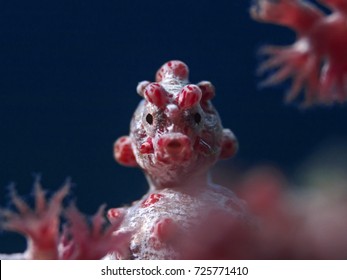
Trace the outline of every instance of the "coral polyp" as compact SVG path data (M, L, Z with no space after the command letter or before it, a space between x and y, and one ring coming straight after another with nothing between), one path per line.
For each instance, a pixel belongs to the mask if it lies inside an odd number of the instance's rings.
M297 39L292 45L283 47L275 46L266 46L260 52L270 58L260 65L259 73L263 73L273 69L277 70L261 84L267 86L278 84L289 78L292 78L292 85L286 97L286 101L293 101L304 91L304 106L309 106L315 104L330 104L336 102L341 103L347 101L347 0L319 0L320 3L330 9L331 13L327 14L308 1L294 0L256 0L251 8L251 15L254 20L284 26L296 31Z

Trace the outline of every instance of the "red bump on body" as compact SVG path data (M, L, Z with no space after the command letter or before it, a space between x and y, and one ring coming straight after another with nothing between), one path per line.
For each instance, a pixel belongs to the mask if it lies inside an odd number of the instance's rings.
M154 232L160 241L164 241L164 242L169 240L174 236L176 231L176 227L172 219L170 218L165 218L156 223L156 224L154 227Z
M202 98L200 99L204 102L205 102L214 98L215 94L215 89L211 82L207 81L202 81L198 83L198 85L202 93Z
M167 103L168 102L167 97L167 93L159 83L150 83L144 90L144 96L147 101L155 105L160 108L163 108Z
M139 82L137 87L136 90L139 95L143 97L144 96L144 92L145 88L151 83L148 81L141 81L143 82Z
M153 153L154 149L153 148L152 138L148 137L146 141L142 144L141 143L140 149L141 150L139 150L141 154L148 154Z
M177 102L180 108L185 109L186 109L190 108L194 106L200 101L202 94L202 93L199 87L195 85L191 84L190 85L186 85L181 91L178 96L178 98Z
M114 156L117 162L118 162L123 165L128 166L137 166L137 164L132 148L131 144L131 140L129 136L122 136L115 142L114 147Z
M171 78L175 78L179 80L187 80L189 75L189 71L187 65L181 61L175 60L173 60L166 63L157 71L156 76L156 81L159 82L169 77Z
M124 210L121 208L110 208L107 213L107 217L111 224L115 223L116 222L120 222L118 221L124 217Z
M231 157L235 155L238 149L238 142L236 138L232 132L228 129L223 129L222 146L221 148L220 159L225 159Z
M156 203L162 198L165 197L161 194L155 193L151 193L153 194L150 194L148 198L142 202L141 207L144 208L148 207Z

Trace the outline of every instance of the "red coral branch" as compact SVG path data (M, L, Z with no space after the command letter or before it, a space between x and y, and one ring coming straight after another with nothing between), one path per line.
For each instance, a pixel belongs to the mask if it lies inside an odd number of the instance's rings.
M17 232L26 236L28 243L28 248L26 254L29 259L58 259L58 249L60 216L62 209L61 205L64 198L69 193L70 183L68 182L57 192L52 197L48 203L39 181L35 181L35 209L31 209L26 202L19 197L13 187L11 187L11 194L12 200L18 211L18 213L7 210L1 210L1 216L3 217L3 221L1 225L5 230Z
M320 2L332 10L330 14L326 14L307 1L291 0L257 0L252 6L250 11L252 18L258 21L285 26L297 32L297 39L294 44L284 47L276 47L272 46L264 48L260 53L267 55L268 59L260 66L259 71L260 75L271 69L277 70L261 86L268 86L275 85L289 78L293 79L292 86L287 95L287 101L291 101L297 98L301 91L305 91L304 105L309 106L313 104L330 104L334 102L345 102L347 98L347 5L345 0L321 0Z

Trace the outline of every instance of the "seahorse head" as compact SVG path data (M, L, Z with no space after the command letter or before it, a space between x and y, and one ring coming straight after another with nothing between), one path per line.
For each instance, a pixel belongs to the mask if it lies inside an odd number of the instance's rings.
M168 61L157 72L155 82L144 81L139 83L137 90L138 94L143 98L133 116L130 127L130 135L119 139L115 145L115 157L122 164L141 167L155 186L166 187L173 187L185 177L206 172L208 168L220 158L226 158L234 155L237 149L237 141L229 129L223 129L220 118L211 101L215 94L214 86L209 82L203 81L197 84L190 84L188 80L189 72L188 67L182 61Z

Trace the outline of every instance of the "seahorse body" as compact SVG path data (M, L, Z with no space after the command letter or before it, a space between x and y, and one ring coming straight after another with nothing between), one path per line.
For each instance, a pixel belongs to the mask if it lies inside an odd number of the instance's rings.
M218 159L233 156L237 150L237 141L230 129L223 129L219 116L211 102L215 94L214 87L210 82L204 81L195 85L188 82L188 68L182 61L169 61L160 68L156 75L156 82L142 81L137 88L138 94L144 98L140 103L133 116L130 127L130 135L121 137L115 142L114 151L116 161L127 166L139 166L144 172L150 186L149 192L139 201L129 208L110 210L109 217L125 217L121 230L135 232L131 240L129 254L126 258L145 259L157 259L201 257L207 258L218 253L209 242L216 236L222 236L228 222L245 215L244 206L230 190L213 184L209 179L208 170ZM205 225L215 223L213 230ZM204 234L200 234L203 228ZM199 235L196 229L200 229Z

